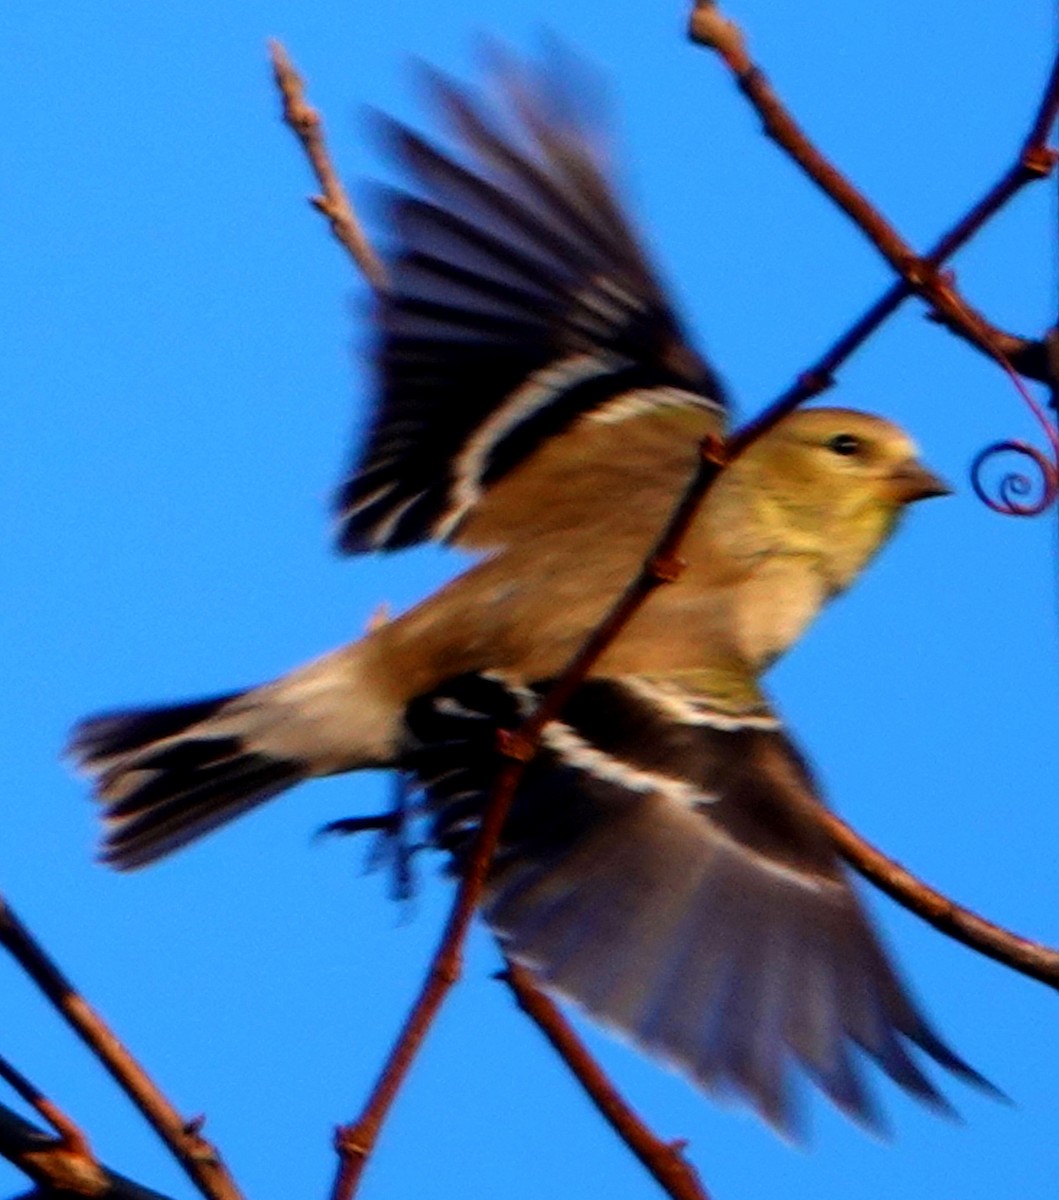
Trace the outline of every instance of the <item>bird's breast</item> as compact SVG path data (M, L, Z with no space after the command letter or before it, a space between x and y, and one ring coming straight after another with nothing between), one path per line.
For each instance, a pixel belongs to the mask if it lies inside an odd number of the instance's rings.
M728 623L741 656L758 670L767 666L788 649L801 635L817 614L828 597L829 587L815 555L801 554L769 556L730 591L731 616Z

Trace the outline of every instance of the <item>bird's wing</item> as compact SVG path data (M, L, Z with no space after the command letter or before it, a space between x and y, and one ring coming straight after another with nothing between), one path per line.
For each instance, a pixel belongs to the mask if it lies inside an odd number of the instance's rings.
M411 180L411 190L387 193L386 204L394 244L389 254L390 290L377 301L374 323L377 400L367 441L337 497L338 545L348 553L401 547L436 538L475 547L504 545L586 519L599 523L635 512L637 490L671 471L688 476L700 437L721 430L725 401L717 376L689 345L616 197L569 69L532 76L510 63L502 72L502 119L448 81L429 74L430 91L461 152L452 158L397 122L382 122L389 149ZM543 460L535 498L525 503L522 490L504 500L502 484L523 468L530 473L544 446L566 434L567 468ZM595 497L593 505L582 501L573 515L565 510L572 487Z
M858 1048L912 1095L942 1111L949 1105L908 1051L912 1045L968 1081L991 1087L941 1041L908 995L812 812L817 793L805 761L765 707L734 713L670 685L630 677L587 682L545 734L518 792L490 876L484 914L511 956L531 967L541 982L681 1070L703 1087L743 1099L783 1132L798 1133L798 1108L790 1092L790 1065L797 1064L847 1115L876 1128L881 1119L857 1069ZM409 709L409 729L417 747L409 761L424 785L436 843L452 852L458 871L496 771L495 729L516 726L536 696L492 676L463 676Z

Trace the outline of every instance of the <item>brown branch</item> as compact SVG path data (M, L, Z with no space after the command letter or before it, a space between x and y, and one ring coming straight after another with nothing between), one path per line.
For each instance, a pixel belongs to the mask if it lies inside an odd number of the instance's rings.
M968 241L1025 185L1048 174L1056 159L1056 151L1048 149L1047 140L1059 117L1059 52L1057 52L1042 92L1042 96L1028 132L1013 162L997 181L940 240L926 257L934 265L940 265Z
M1055 160L1055 151L1048 148L1047 141L1059 118L1059 53L1055 58L1029 131L1013 162L993 187L962 219L927 257L936 263L943 261L976 232L1025 184L1041 177ZM1050 345L1054 342L1054 330L1039 340L1017 337L990 325L990 340L1017 372L1027 378L1048 384L1054 389L1059 375ZM963 330L949 323L943 313L933 313L934 319L958 336L963 336Z
M500 786L487 809L477 836L466 874L458 890L441 938L432 958L424 982L360 1115L354 1122L338 1127L333 1140L339 1161L331 1193L332 1200L349 1200L354 1194L387 1115L448 992L460 976L463 944L482 891L482 879L490 861L511 801L512 785L505 794Z
M1043 341L1010 333L983 320L982 327L987 328L989 342L1020 376L1039 382L1049 382L1048 363L1046 348ZM927 314L929 319L978 350L982 349L980 344L968 338L963 327L952 323L945 314L935 311Z
M108 1170L95 1157L84 1133L77 1124L9 1062L0 1055L0 1077L56 1131L57 1137L45 1133L0 1104L0 1156L10 1162L47 1193L96 1197L100 1200L166 1200L166 1198Z
M1048 177L1059 155L1045 144L1059 111L1059 55L1055 60L1031 129L1016 161L998 184L960 221L934 251L921 258L879 210L812 143L775 92L761 69L751 61L741 30L734 22L722 16L714 0L696 0L689 24L690 39L717 52L760 117L767 135L800 167L807 177L853 221L902 279L904 285L893 307L914 291L930 304L943 324L999 362L1017 361L1025 348L1022 339L1012 339L983 318L956 290L953 277L937 268L1027 182Z
M791 157L817 187L848 215L887 260L896 265L914 260L914 252L879 211L819 150L807 137L774 91L763 72L750 58L742 31L735 23L721 14L714 0L698 0L690 18L689 33L692 40L717 52L762 120L766 134Z
M1058 53L1052 66L1030 129L1013 162L996 181L938 240L925 255L923 261L936 270L977 234L1026 184L1039 176L1035 170L1026 170L1026 164L1048 154L1045 141L1059 114L1059 57ZM910 281L903 277L894 283L809 367L755 420L746 427L745 435L758 436L800 405L831 387L834 374L915 291ZM728 444L739 449L739 434ZM709 6L700 4L695 8L696 15ZM996 358L994 350L988 350L990 357Z
M1021 973L1059 990L1059 951L1016 934L979 916L931 887L872 845L834 813L821 807L819 813L820 819L843 858L863 876L902 906L954 940Z
M155 1130L203 1196L211 1200L242 1200L241 1193L228 1173L216 1149L200 1135L201 1121L187 1121L177 1112L140 1065L49 956L15 914L4 898L0 895L0 943L13 957L78 1036L88 1047Z
M94 1155L84 1133L75 1122L37 1088L6 1059L0 1056L0 1078L6 1083L56 1131L57 1137L47 1139L43 1145L25 1149L16 1164L39 1183L43 1178L49 1186L77 1191L87 1195L100 1195L106 1190L107 1182L104 1172Z
M535 986L533 975L528 969L506 959L505 970L496 976L510 988L520 1009L535 1023L579 1082L599 1112L664 1190L675 1200L709 1200L708 1194L683 1152L686 1143L681 1140L667 1142L653 1133L624 1099L578 1038L555 1003Z
M171 1200L162 1194L147 1188L95 1162L70 1155L63 1142L46 1133L0 1103L0 1155L31 1179L38 1187L33 1196L88 1196L100 1200Z
M272 40L269 47L274 79L283 99L283 118L300 142L321 190L320 194L311 197L310 202L315 209L327 218L333 235L347 251L372 287L377 290L384 290L387 280L385 267L366 237L333 165L326 145L321 116L305 99L304 83L283 46L278 40Z
M5 1058L0 1055L0 1078L5 1082L54 1129L65 1146L72 1154L94 1161L90 1146L84 1132L54 1102L50 1100Z

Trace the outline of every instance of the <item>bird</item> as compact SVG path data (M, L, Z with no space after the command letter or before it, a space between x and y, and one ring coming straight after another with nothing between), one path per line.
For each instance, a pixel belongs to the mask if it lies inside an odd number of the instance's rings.
M343 553L391 552L433 539L474 554L474 564L429 598L350 643L263 685L191 702L105 712L79 722L67 753L90 777L105 820L101 859L121 871L146 866L307 779L380 766L405 773L422 791L433 843L458 867L489 791L492 731L525 714L624 590L695 472L703 438L724 436L732 408L718 373L693 346L612 184L609 155L575 71L503 60L490 101L425 68L425 87L456 149L452 153L396 121L377 117L378 134L409 182L381 191L389 284L369 311L375 394L367 435L336 496L337 545ZM810 816L819 789L761 689L761 675L800 637L823 606L853 583L914 502L949 492L905 431L883 417L841 407L797 410L748 447L714 482L682 545L684 574L649 598L551 726L520 790L490 877L484 917L542 980L709 1087L727 1086L783 1131L796 1121L782 1081L795 1060L842 1109L869 1125L880 1120L848 1057L857 1045L909 1092L940 1108L947 1104L908 1054L906 1041L961 1077L989 1086L935 1035L901 983L834 853Z

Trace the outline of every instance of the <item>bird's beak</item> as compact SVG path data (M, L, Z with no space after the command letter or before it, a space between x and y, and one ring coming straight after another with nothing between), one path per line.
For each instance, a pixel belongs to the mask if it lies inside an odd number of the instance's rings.
M902 503L909 503L933 497L952 495L953 489L917 459L907 459L895 468L888 478L887 482L890 493L894 499Z

